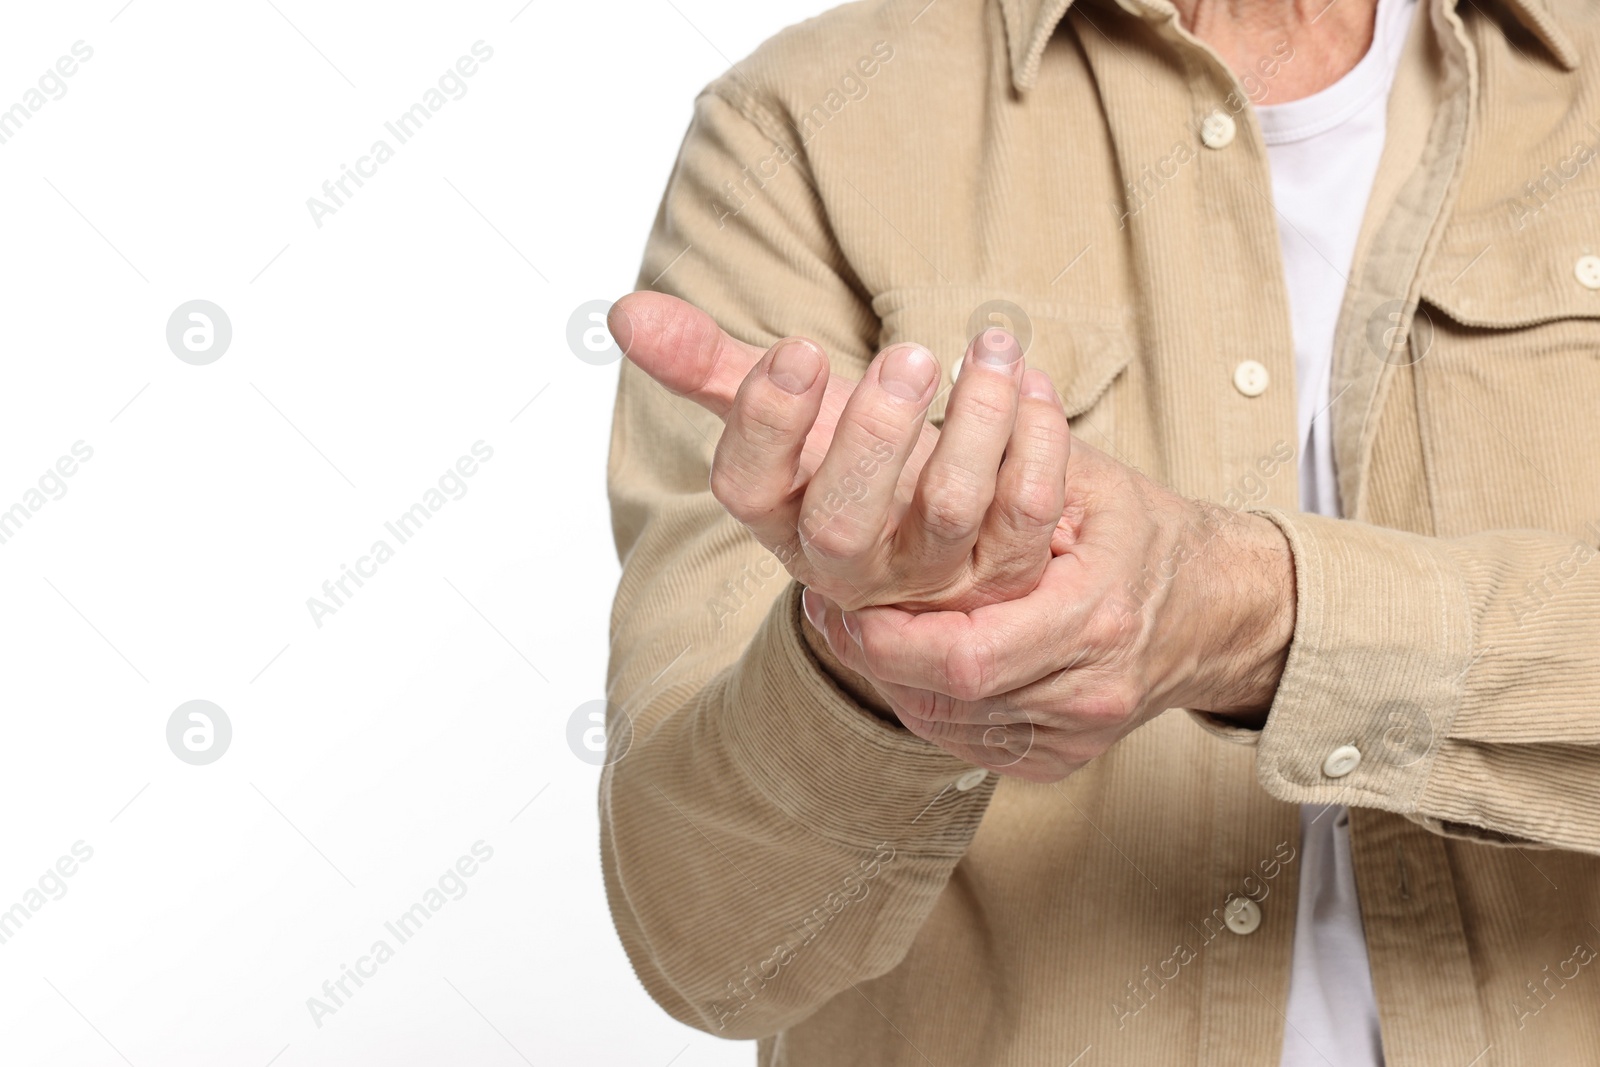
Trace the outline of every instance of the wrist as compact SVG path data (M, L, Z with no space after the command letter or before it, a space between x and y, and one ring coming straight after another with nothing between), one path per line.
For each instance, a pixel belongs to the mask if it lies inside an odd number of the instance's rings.
M1263 727L1285 667L1294 631L1296 595L1293 555L1288 541L1276 524L1261 515L1215 509L1207 524L1213 526L1209 548L1201 556L1210 564L1206 582L1209 608L1202 619L1199 698L1186 704L1242 726Z
M826 637L811 619L808 604L803 596L799 626L805 643L820 668L848 695L865 710L878 719L899 726L899 720L883 695L870 680L845 665L832 650Z

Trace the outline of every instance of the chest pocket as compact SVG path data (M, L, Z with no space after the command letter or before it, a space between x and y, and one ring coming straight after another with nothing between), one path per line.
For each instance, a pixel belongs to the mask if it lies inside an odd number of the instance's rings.
M1093 412L1096 430L1113 436L1114 407L1107 396L1132 360L1133 351L1124 313L1113 309L1071 304L984 288L949 286L893 289L874 298L873 307L881 322L880 348L903 341L918 342L931 350L940 364L942 388L930 408L930 420L942 425L951 385L971 338L993 325L1009 329L1023 344L1027 365L1047 372L1061 396L1068 420L1081 420Z
M1573 534L1600 519L1600 191L1563 188L1544 200L1506 201L1500 210L1454 223L1423 279L1418 319L1411 332L1421 426L1438 533L1447 537L1484 529L1533 528Z

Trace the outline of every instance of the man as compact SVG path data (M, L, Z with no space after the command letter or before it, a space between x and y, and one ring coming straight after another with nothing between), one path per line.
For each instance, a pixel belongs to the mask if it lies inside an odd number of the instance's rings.
M611 328L626 352L610 457L614 525L625 566L614 617L612 763L602 784L602 845L611 908L640 980L670 1014L717 1035L760 1038L763 1064L1555 1064L1600 1062L1600 680L1600 431L1600 180L1594 176L1599 26L1592 5L1545 0L1169 3L1164 0L891 0L848 6L781 34L702 93L648 248L640 292L617 303Z

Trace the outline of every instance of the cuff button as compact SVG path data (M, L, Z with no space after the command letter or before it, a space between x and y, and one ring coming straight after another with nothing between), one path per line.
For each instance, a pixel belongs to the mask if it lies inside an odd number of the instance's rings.
M1362 755L1359 749L1352 745L1347 744L1337 748L1328 754L1322 766L1323 773L1329 778L1341 778L1347 776L1358 767L1362 759Z
M1600 289L1600 256L1592 255L1584 255L1576 261L1574 272L1577 279L1585 288L1592 290Z
M953 782L955 790L963 792L969 791L984 781L987 776L987 772L980 768L975 768L963 774Z

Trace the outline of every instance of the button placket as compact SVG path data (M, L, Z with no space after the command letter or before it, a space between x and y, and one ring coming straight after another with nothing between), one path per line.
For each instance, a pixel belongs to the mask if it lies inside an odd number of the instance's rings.
M1270 376L1265 366L1257 360L1244 360L1236 366L1233 373L1233 385L1245 397L1255 397L1261 395L1267 388Z
M1201 141L1207 147L1213 149L1223 149L1234 141L1237 131L1237 123L1232 116L1221 110L1214 110L1202 119L1200 130Z
M1224 921L1230 931L1241 936L1249 935L1258 929L1262 920L1262 912L1259 904L1247 897L1233 897L1226 903L1224 911Z

